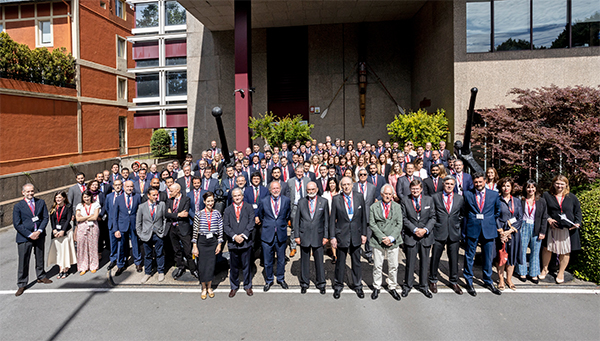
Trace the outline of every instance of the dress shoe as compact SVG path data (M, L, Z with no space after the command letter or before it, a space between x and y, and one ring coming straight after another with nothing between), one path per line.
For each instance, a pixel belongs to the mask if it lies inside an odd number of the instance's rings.
M429 284L429 289L433 294L437 294L438 290L437 287L437 283L431 282Z
M301 287L301 294L306 294L307 292L307 288L305 287Z
M333 295L334 299L338 299L340 298L341 290L339 289L334 289L334 291Z
M517 276L517 277L521 282L525 283L527 279L527 276Z
M484 283L484 288L486 288L492 292L493 294L497 295L501 295L501 291L497 288L496 287L496 286L492 284L486 283L485 285Z
M141 284L145 284L150 278L151 276L147 274L145 274L142 278L140 282Z
M360 288L355 290L356 293L358 298L363 299L364 297L364 293L362 288Z
M461 295L463 294L463 292L459 285L457 284L453 284L451 288L452 288L452 289L456 294Z
M296 249L292 249L290 252L289 256L290 258L295 256L296 252L297 252Z
M410 292L412 288L404 287L403 288L401 294L402 297L407 297Z
M371 297L374 301L375 300L378 298L380 291L380 289L373 289L373 291L371 295Z
M116 265L116 261L111 261L113 262L110 262L107 268L108 271L109 269L109 271L113 269Z
M122 268L118 268L116 272L115 271L115 276L119 276L124 272L125 268L124 267Z
M277 281L277 285L278 283L282 288L287 290L289 287L287 283L286 284L285 280L281 281Z
M185 270L181 268L178 268L173 271L172 276L174 279L178 279L180 277L184 274Z
M272 282L270 283L265 284L264 288L263 289L264 292L270 291L269 290L273 284Z
M326 294L326 290L325 287L323 287L319 289L321 295L325 295Z
M231 290L228 296L229 298L233 298L236 294L237 293L237 289L231 289Z
M466 289L468 293L468 294L474 297L478 295L477 294L473 286L468 284L466 285Z
M22 295L25 290L25 287L19 287L15 294L16 297L20 296L21 295Z
M247 296L253 296L253 292L252 288L247 288L249 289L245 289L245 290L247 294Z
M140 273L143 271L143 267L140 263L139 265L136 265L136 270L139 274Z
M164 273L159 273L158 276L158 281L160 282L164 281L165 277Z
M433 294L426 288L418 288L417 290L424 294L424 296L430 299L433 298Z
M193 275L192 276L199 280L199 274L197 270L193 270L195 271L191 271L189 272Z
M389 291L391 295L395 300L400 301L401 299L401 297L395 289L393 289Z
M49 284L53 282L47 278L41 278L43 279L39 279L38 278L37 283Z

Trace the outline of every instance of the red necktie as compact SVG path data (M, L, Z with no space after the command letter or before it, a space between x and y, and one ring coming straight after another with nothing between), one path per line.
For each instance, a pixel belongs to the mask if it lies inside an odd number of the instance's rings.
M235 209L236 217L236 219L239 223L241 210L242 205L238 205L240 206L236 206Z

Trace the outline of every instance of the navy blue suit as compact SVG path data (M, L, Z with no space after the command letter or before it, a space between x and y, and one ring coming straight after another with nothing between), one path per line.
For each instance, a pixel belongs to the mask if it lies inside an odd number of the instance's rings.
M32 248L34 250L36 274L38 280L46 277L44 266L45 229L49 219L48 211L44 200L33 198L35 209L33 214L26 200L21 200L14 205L13 212L13 225L17 232L16 239L18 250L18 274L17 283L19 288L27 286L28 282L29 262ZM28 237L35 231L40 231L39 239L33 240ZM38 217L35 222L33 221L34 217Z
M125 266L125 262L129 253L129 239L131 239L133 257L135 265L140 265L142 262L141 252L136 230L136 216L138 207L141 201L141 198L139 194L132 194L131 206L130 206L129 210L125 201L127 196L125 193L116 199L114 207L114 218L112 227L110 231L114 236L115 231L120 231L121 235L121 238L117 240L118 255L117 258L117 267L121 268Z
M473 181L471 175L466 173L462 172L462 183L458 184L458 178L456 174L452 176L457 179L457 183L455 187L454 188L454 192L458 194L459 186L460 186L462 190L462 192L472 191L474 187Z
M136 193L142 196L145 194L150 187L150 180L152 179L147 177L144 181L144 187L142 192L141 187L141 185L139 179L139 178L135 180L131 180L134 182L134 193Z
M254 155L258 155L259 157L259 159L263 159L264 157L264 153L260 152L256 153L254 152L250 154L249 157L250 161L252 159Z
M284 280L285 274L285 253L287 238L287 223L289 219L291 210L290 199L284 196L279 195L279 211L276 218L271 205L271 201L272 197L269 195L260 202L258 212L258 216L262 224L261 231L262 229L261 237L264 259L265 271L266 277L265 281L268 285L273 283L273 272L274 252L277 251L277 281L280 282Z
M258 208L263 199L269 196L269 192L265 186L259 185L259 197L258 197L255 202L254 195L254 186L249 186L245 188L244 193L244 197L243 201L250 204L251 205L253 205L255 216L258 216Z
M497 220L500 216L501 206L499 195L497 192L485 189L485 200L482 212L480 212L476 199L477 195L475 190L464 192L466 225L465 230L466 245L464 267L463 274L468 285L473 285L473 267L477 245L480 241L484 257L483 264L483 280L486 284L493 285L492 277L492 262L495 252L494 240L498 235L497 231L498 227ZM483 214L483 219L478 219L478 214Z
M114 235L114 228L113 230L114 223L116 199L115 196L117 197L122 196L123 191L120 193L112 192L107 195L103 209L108 216L108 228L110 240L110 256L109 258L111 262L116 261L118 257L118 239Z
M196 191L197 190L193 189L191 191L187 193L187 197L191 198L190 199L189 217L190 223L193 226L196 209L196 201L195 199L196 195ZM203 201L203 194L207 192L202 189L199 189L198 201L199 207L199 211L203 210L205 207L205 205Z
M375 189L376 199L381 201L382 200L381 193L381 189L387 182L384 177L378 174L375 175L377 179L376 182L376 186L373 180L373 175L369 174L366 181L375 185Z
M219 182L218 180L211 177L212 178L208 179L208 187L206 184L207 179L204 177L203 176L201 183L201 188L203 191L203 193L209 191L213 193L217 192L216 191L219 187Z

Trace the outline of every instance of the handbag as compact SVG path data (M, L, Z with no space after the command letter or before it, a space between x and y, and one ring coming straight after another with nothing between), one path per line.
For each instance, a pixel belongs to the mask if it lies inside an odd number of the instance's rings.
M506 250L506 243L503 243L502 245L502 249L499 250L499 266L502 266L506 264L508 259L508 254Z

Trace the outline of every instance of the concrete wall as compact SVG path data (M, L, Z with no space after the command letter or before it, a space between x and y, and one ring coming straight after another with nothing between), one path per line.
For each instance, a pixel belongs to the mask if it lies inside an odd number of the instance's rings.
M434 112L438 109L444 109L449 120L449 125L451 129L449 140L452 141L452 135L454 124L454 76L453 53L454 49L453 42L453 3L448 1L428 1L411 20L411 25L413 32L413 41L414 51L412 67L412 86L411 107L415 110L420 107L420 102L425 98L431 100L431 106L425 108L430 112Z

